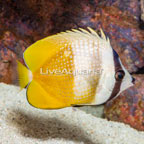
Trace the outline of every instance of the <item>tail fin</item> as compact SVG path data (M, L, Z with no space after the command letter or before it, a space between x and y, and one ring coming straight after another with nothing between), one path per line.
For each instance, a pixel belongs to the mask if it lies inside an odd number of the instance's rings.
M30 70L26 68L23 64L18 61L17 62L17 66L18 74L19 84L21 88L21 90L27 86L28 84L32 79L32 74Z

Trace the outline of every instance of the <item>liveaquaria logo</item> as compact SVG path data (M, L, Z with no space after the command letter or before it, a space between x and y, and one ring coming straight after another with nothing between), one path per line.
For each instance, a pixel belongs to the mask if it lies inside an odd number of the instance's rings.
M77 69L73 70L64 68L65 69L60 70L58 69L51 69L53 70L46 68L40 68L40 75L75 75L73 76L80 75L101 75L103 70L101 69L102 70L98 70L92 69L94 70L88 69Z

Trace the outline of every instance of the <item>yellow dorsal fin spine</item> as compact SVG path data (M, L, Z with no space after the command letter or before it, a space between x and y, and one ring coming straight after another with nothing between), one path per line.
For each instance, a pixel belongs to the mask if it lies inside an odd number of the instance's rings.
M107 41L110 45L110 40L107 36Z
M90 35L90 33L86 30L82 28L79 28L79 30L80 30L84 33Z
M82 28L76 29L68 30L65 32L58 33L57 35L64 38L64 39L73 40L73 39L90 38L88 39L96 38L100 40L103 40L109 43L108 39L104 33L102 29L100 29L101 37L98 35L96 31L89 27L86 28L90 31L88 31Z
M98 38L99 38L99 36L96 32L96 31L89 27L86 28L94 35Z
M105 41L106 39L106 37L102 29L100 29L101 36Z
M32 79L32 74L30 70L26 68L23 64L18 61L17 62L17 66L18 74L19 78L18 76L19 83L21 90L27 86L28 84Z

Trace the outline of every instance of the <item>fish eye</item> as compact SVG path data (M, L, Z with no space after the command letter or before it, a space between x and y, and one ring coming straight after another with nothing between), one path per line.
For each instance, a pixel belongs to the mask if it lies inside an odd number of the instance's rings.
M124 77L125 73L123 70L120 70L116 72L115 77L117 81L121 81Z

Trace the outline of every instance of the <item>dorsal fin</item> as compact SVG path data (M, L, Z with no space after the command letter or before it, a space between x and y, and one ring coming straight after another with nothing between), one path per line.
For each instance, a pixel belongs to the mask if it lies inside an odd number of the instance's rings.
M105 41L106 39L106 37L102 29L100 29L101 35L101 36Z
M103 31L101 29L101 36L103 37L98 36L98 34L92 29L88 27L88 31L81 28L78 30L73 29L69 31L59 33L55 35L49 36L43 39L38 41L25 50L24 55L24 59L26 64L32 72L33 72L41 66L46 60L50 59L63 48L65 48L67 44L71 44L73 41L82 39L83 40L88 39L93 40L97 40L99 41L104 40L104 41L109 43L109 39L106 39L106 37Z
M83 38L96 38L100 40L104 40L109 43L109 40L104 33L102 29L100 29L101 37L100 37L96 31L89 27L86 28L89 30L86 30L82 28L76 29L68 30L65 32L58 33L57 35L64 37L66 36L66 37L74 39L72 38L80 38L81 35Z
M87 27L90 32L94 35L99 38L99 35L96 33L97 32L92 29L93 28Z

